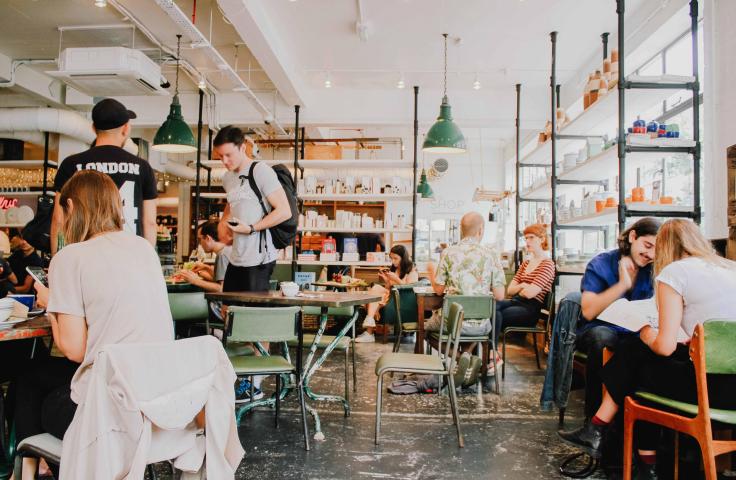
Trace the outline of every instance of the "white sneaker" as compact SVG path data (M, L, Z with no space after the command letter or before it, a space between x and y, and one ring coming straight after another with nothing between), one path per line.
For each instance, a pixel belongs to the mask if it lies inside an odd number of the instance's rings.
M374 334L370 334L366 331L363 332L363 333L355 338L355 342L358 343L375 343L375 338Z

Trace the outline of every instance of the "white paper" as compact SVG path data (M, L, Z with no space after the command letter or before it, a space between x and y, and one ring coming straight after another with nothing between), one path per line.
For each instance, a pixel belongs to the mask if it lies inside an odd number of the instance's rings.
M629 301L623 297L613 303L598 316L599 319L608 323L622 327L633 332L638 332L647 325L658 331L658 312L654 298L646 300ZM680 326L677 336L677 341L681 343L688 341L690 339Z

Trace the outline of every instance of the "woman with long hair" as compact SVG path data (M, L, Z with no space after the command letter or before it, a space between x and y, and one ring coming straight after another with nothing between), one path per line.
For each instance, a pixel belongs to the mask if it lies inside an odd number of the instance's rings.
M678 343L678 332L683 330L689 342L697 325L711 319L736 319L736 298L732 295L736 288L736 263L718 256L710 243L702 234L696 224L689 220L673 219L663 224L657 236L654 269L658 315L658 330L646 325L637 335L632 335L619 343L612 358L602 369L601 376L607 391L595 416L581 428L568 432L558 432L563 440L580 448L596 458L600 457L602 439L607 427L621 407L625 398L639 389L684 402L697 403L697 393L694 367L689 357L687 343ZM656 478L657 427L641 421L637 427L637 437L640 478ZM736 375L709 375L707 380L711 408L736 409Z
M507 294L512 298L508 300L501 300L496 303L496 340L505 327L531 327L536 325L540 317L540 312L544 305L545 298L552 288L555 276L555 264L545 252L549 249L546 224L532 224L525 228L523 232L528 256L522 263L507 288ZM499 354L495 365L489 365L489 375L493 375L503 361Z
M140 343L173 341L173 324L169 308L166 288L159 260L152 246L144 239L123 230L124 221L120 193L109 175L92 170L84 170L77 173L66 183L57 197L63 214L63 230L66 246L53 257L49 269L49 287L35 283L39 305L46 307L51 325L54 343L66 358L50 358L35 365L18 380L15 419L17 441L45 432L61 439L72 421L78 404L84 400L92 366L100 349L106 345L120 343ZM23 480L35 478L36 459L23 458Z
M379 277L382 281L383 285L375 284L369 292L383 295L383 300L379 302L368 303L367 314L363 322L364 332L355 339L356 342L366 343L375 342L374 332L376 325L375 317L381 308L387 304L392 286L397 285L415 283L418 281L418 275L408 251L403 245L396 245L389 251L389 256L391 260L391 267L387 270L383 270L379 273Z

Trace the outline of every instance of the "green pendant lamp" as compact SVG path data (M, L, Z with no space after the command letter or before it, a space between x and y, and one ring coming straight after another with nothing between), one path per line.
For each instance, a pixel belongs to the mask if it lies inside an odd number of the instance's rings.
M428 132L423 143L423 151L427 152L444 154L463 153L466 151L466 144L465 139L460 129L453 121L450 106L447 95L447 40L448 34L443 34L444 40L444 93L437 120Z
M181 107L178 96L179 64L181 35L177 35L176 83L175 84L175 93L171 103L169 115L157 132L153 141L153 149L159 151L169 153L192 153L197 151L196 142L192 130L185 122L181 112Z
M421 196L421 198L433 198L433 192L430 186L428 181L426 172L423 167L420 177L420 181L417 187L417 194Z

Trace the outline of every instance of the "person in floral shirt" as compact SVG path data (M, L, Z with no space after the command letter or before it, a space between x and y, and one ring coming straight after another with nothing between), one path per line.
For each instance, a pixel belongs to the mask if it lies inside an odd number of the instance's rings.
M433 264L428 265L429 275L435 293L439 295L483 295L492 294L496 300L503 300L505 293L505 275L497 253L492 247L479 244L484 232L484 219L478 212L469 212L463 216L460 223L461 235L460 243L445 248L436 270ZM462 335L477 336L490 334L492 327L490 319L481 320L465 319L462 329ZM437 310L425 324L425 331L439 331L441 310Z

